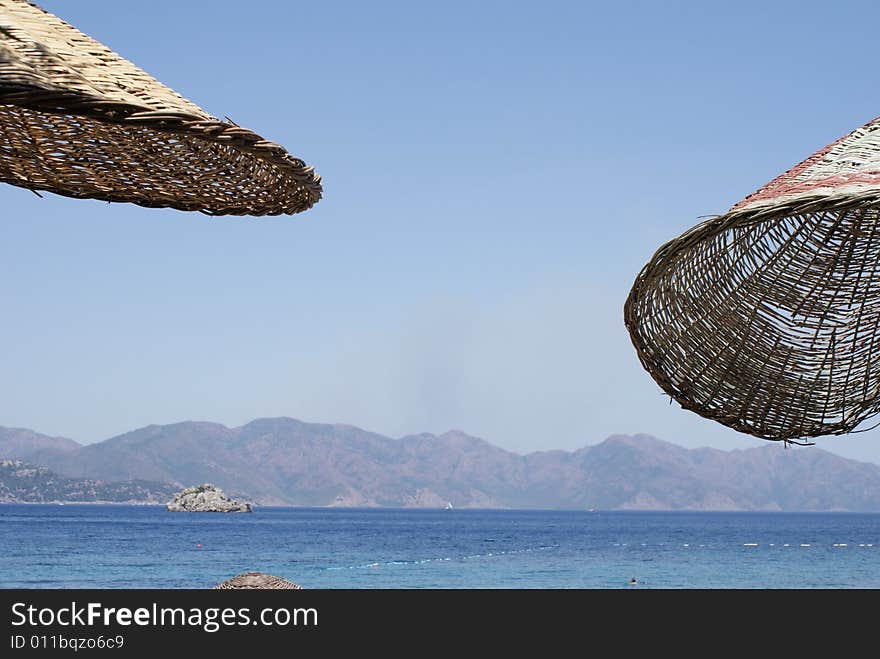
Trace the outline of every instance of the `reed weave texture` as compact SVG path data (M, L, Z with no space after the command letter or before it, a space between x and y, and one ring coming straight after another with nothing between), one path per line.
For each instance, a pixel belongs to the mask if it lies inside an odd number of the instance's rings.
M215 118L90 37L26 0L0 0L0 181L37 191L44 190L72 197L134 203L146 207L167 207L216 215L265 215L292 214L311 208L322 196L321 180L314 170L279 146L230 121Z
M731 208L727 214L709 219L661 247L636 278L624 307L624 319L640 361L664 391L685 408L737 430L765 439L792 441L810 437L848 433L880 411L880 131L880 118L821 150Z
M250 572L233 577L213 587L216 589L301 589L302 587L285 579L264 573L254 572Z

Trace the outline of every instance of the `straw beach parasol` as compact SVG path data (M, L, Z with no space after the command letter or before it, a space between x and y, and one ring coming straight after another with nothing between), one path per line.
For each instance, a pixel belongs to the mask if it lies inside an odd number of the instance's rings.
M624 319L640 361L662 389L685 408L737 430L765 439L789 441L822 435L848 433L880 410L880 253L880 117L822 149L732 207L726 214L709 219L662 246L638 275L624 306Z
M0 0L0 181L37 191L44 190L72 197L134 203L146 207L167 207L216 215L268 215L291 214L310 209L322 196L321 180L314 170L279 146L228 120L219 120L165 86L128 61L60 19L25 0Z
M248 572L231 578L214 587L214 589L302 589L302 587L294 583L280 577L258 572Z

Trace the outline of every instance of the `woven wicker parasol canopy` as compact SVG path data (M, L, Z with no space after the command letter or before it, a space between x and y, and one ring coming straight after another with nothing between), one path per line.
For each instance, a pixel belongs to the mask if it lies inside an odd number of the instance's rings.
M677 400L682 407L737 430L771 440L787 440L850 432L880 410L880 117L821 150L732 207L726 214L706 221L661 247L635 280L624 309L625 322L641 362L665 392Z
M302 587L283 578L259 572L248 572L231 578L214 587L214 589L302 589Z
M211 116L112 51L51 14L24 0L0 0L0 181L34 190L45 190L72 197L135 203L142 206L201 211L213 215L266 215L291 214L307 210L322 197L320 177L301 160L249 130Z

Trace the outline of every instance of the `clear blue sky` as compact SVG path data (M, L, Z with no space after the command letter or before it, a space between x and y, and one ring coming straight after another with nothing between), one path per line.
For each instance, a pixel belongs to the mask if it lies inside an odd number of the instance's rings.
M637 361L622 322L622 304L635 275L659 245L711 214L719 213L811 152L880 114L880 89L876 84L877 3L743 2L259 2L67 2L44 0L43 6L111 47L216 116L227 115L312 163L324 178L325 198L307 214L275 218L223 218L34 194L8 185L0 188L0 277L2 369L0 423L93 442L143 425L197 419L237 425L257 417L284 415L311 421L348 423L393 436L458 428L512 450L571 449L596 443L609 434L644 432L690 447L746 448L765 444L670 405ZM818 440L821 448L880 463L880 432Z

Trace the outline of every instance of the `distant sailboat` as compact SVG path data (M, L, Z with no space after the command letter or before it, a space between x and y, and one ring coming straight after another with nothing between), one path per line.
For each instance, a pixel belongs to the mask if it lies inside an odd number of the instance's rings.
M451 501L448 501L444 509L446 510L450 510L453 509L453 505Z

